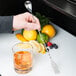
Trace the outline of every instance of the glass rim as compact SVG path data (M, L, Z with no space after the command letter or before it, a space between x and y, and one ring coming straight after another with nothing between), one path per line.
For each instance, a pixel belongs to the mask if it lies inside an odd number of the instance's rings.
M14 49L16 45L22 43L23 44L27 44L27 42L19 42L15 44L12 46L12 52L15 52ZM18 49L23 49L26 50L24 49L29 50L33 50L33 48L31 44L30 43L31 47L32 48L19 48L18 46Z

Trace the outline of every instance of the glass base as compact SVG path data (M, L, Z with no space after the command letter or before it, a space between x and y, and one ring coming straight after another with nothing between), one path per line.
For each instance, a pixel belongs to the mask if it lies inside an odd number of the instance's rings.
M15 68L16 73L23 74L25 74L31 71L32 69L32 67L26 70L22 70L18 69Z

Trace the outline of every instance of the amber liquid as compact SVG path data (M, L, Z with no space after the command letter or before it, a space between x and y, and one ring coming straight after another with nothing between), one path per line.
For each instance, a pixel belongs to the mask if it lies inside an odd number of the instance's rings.
M31 71L32 67L32 56L30 52L26 51L19 51L15 53L14 56L14 63L15 71L18 73L24 74L25 73L29 73L27 72Z

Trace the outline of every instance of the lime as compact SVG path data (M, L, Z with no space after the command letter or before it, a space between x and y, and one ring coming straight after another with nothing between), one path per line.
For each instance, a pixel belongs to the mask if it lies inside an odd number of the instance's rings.
M39 33L37 36L37 40L38 42L43 44L47 43L49 38L47 37L49 36L43 33Z

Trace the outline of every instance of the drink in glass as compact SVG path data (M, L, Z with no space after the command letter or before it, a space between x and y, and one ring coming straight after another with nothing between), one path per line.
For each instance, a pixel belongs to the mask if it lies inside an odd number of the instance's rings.
M20 43L15 45L15 47L13 47L13 56L14 56L14 68L15 68L15 70L17 73L24 74L24 73L28 73L29 71L31 71L32 68L33 60L32 60L32 48L30 47L31 45L30 46L27 43ZM19 45L19 44L21 44ZM27 48L26 48L27 47Z

